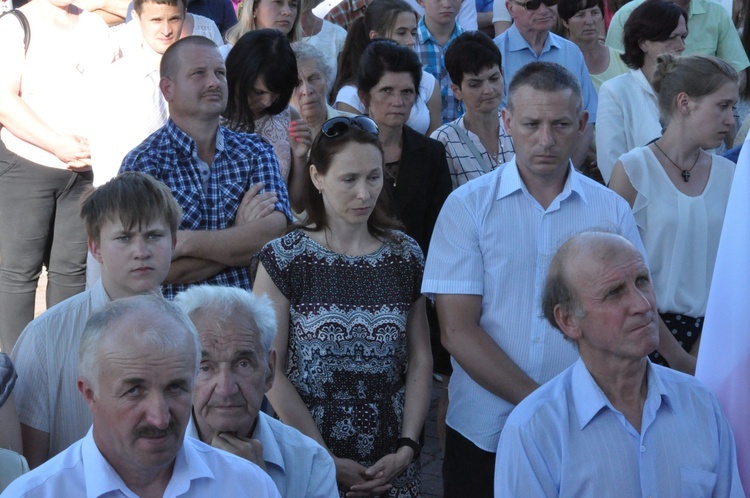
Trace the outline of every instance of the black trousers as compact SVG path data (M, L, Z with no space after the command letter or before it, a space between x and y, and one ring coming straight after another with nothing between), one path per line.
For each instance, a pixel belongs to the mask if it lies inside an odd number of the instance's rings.
M446 447L442 470L444 487L444 498L494 498L494 482L495 460L496 454L482 450L458 432L448 426L446 430Z

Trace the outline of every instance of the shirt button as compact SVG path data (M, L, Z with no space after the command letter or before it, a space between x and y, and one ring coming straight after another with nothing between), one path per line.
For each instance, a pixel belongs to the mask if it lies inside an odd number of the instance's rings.
M641 446L640 449L640 450L642 453L646 451L646 450L645 446Z
M535 344L536 343L540 343L541 342L541 338L538 337L534 339Z

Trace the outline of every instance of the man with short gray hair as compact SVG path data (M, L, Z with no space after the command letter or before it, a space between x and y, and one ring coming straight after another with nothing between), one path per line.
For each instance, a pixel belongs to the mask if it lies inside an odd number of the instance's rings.
M550 324L561 331L566 339L576 344L581 359L527 397L511 412L500 438L496 459L495 488L496 497L554 497L643 496L676 497L694 496L745 497L739 477L734 437L715 397L694 377L650 363L648 355L658 347L659 333L656 299L648 268L641 252L624 237L611 233L587 232L572 237L558 250L551 263L543 297L543 312Z
M578 359L576 350L547 324L539 311L544 277L553 254L570 235L587 229L606 227L622 234L643 248L630 207L620 196L574 171L570 157L586 126L587 114L582 109L581 91L575 76L560 65L536 61L520 69L509 86L508 105L502 112L505 128L514 140L515 159L453 191L447 200L436 223L426 263L422 291L430 296L435 295L443 345L451 353L454 370L450 384L443 477L446 497L492 497L496 446L506 419L516 403Z
M201 347L201 359L193 403L193 418L186 433L206 443L244 458L258 465L268 473L284 497L326 498L338 496L334 460L323 447L297 430L274 419L261 411L261 404L265 393L273 384L277 353L272 347L277 325L273 303L266 297L258 297L241 289L219 286L202 285L192 287L177 296L175 303L189 316L198 331Z
M146 295L114 301L91 316L81 338L78 387L93 416L93 425L86 436L46 463L12 483L1 496L16 497L98 496L111 493L118 496L159 496L204 497L245 496L252 488L254 497L279 497L278 492L270 478L255 465L184 436L189 419L194 385L200 357L199 343L195 327L179 309L159 296Z

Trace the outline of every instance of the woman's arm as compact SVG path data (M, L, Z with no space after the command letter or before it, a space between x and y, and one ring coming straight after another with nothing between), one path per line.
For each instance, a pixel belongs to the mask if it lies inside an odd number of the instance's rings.
M626 200L632 209L637 197L637 192L625 171L623 163L618 160L614 166L608 186L612 190L617 193Z

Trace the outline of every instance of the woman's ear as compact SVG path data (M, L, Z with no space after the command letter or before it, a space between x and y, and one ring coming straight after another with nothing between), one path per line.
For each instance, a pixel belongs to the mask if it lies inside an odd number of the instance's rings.
M370 30L368 34L369 39L373 40L371 39L379 38L378 32L374 30Z
M314 164L311 164L309 168L310 177L313 184L318 191L318 192L322 194L322 175L318 171Z
M688 115L692 107L692 100L689 95L685 92L680 92L676 97L676 106L678 111L683 115Z
M369 95L368 93L358 89L358 96L360 100L363 104L365 108L366 112L370 113L369 112L369 106L370 100Z

